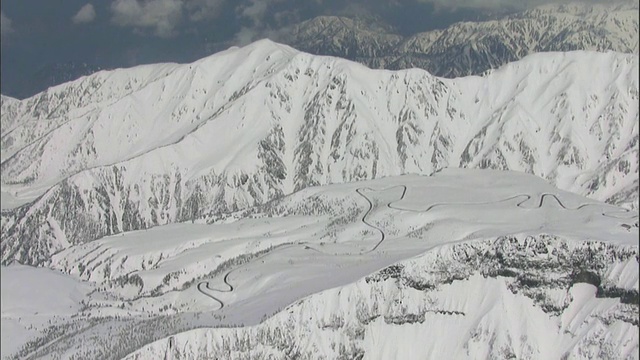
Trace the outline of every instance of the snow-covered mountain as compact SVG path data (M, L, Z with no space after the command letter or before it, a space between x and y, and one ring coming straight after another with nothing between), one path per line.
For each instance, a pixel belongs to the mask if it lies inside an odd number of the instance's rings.
M562 189L631 208L638 208L638 55L614 53L578 52L536 54L478 78L440 79L418 69L394 72L373 70L339 58L312 56L266 40L241 48L235 48L190 64L159 64L98 73L58 86L23 101L2 97L1 177L3 197L2 228L2 261L43 265L54 252L104 236L246 208L310 186L378 178L408 173L429 174L446 167L509 169L537 174Z
M478 75L489 69L494 69L509 62L521 59L529 54L540 52L584 50L605 52L610 51L639 54L639 8L636 0L597 4L590 2L575 2L558 5L551 4L520 12L513 13L491 20L456 23L446 28L413 34L400 35L380 18L365 16L354 17L336 16L320 16L278 30L278 34L273 40L290 45L302 51L318 55L336 56L362 63L372 68L398 69L421 68L435 75L449 78L470 75ZM22 98L34 95L48 88L100 70L98 65L68 62L51 64L36 71L32 76L22 80L20 85L11 85L4 94ZM207 53L201 48L194 53Z
M52 255L48 270L17 265L2 268L2 341L16 351L12 358L98 358L102 359L217 358L232 359L277 358L325 359L358 358L521 358L525 359L570 358L638 358L639 335L638 328L638 213L556 189L538 177L520 172L468 169L444 169L430 176L405 175L360 182L311 187L256 207L200 221L161 226L145 231L132 231L73 246ZM32 293L50 285L60 290L47 295L48 304Z
M379 19L371 18L353 18L337 16L319 16L293 26L290 32L283 35L282 41L302 51L318 55L335 56L364 63L368 65L373 65L373 59L386 57L395 52L395 48L404 40L403 36L395 33L391 27L385 25Z
M638 270L633 251L620 250L604 246L574 245L561 238L541 236L537 237L503 237L470 244L447 246L412 260L390 266L351 285L329 290L298 301L259 325L248 327L198 329L171 336L143 347L123 359L174 358L224 358L229 359L276 358L323 359L558 359L638 359L638 324L637 305L601 293L596 285L583 280L574 281L581 276L588 277L589 272L555 272L558 264L546 261L553 246L559 245L567 250L564 254L577 259L592 251L605 252L604 257L612 259L615 267ZM494 267L497 259L507 254L520 259L535 258L529 263L525 260L519 265L548 267L553 277L562 279L561 284L546 279L549 273L510 272L513 267ZM477 265L491 263L485 268ZM551 309L545 308L545 300Z
M547 5L513 14L492 21L456 23L444 29L425 32L403 37L373 20L355 19L333 16L318 17L299 24L282 41L298 49L315 54L337 56L357 61L373 68L404 69L416 67L424 69L435 75L446 77L456 77L481 73L538 52L583 50L600 51L612 51L639 54L639 10L637 2L619 3L612 4L573 3L558 5Z

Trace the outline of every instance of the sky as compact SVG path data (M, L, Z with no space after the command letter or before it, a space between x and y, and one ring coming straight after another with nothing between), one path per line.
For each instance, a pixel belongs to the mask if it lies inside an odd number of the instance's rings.
M244 45L258 39L268 37L277 42L279 36L294 24L321 15L361 16L374 17L394 27L397 32L404 35L445 27L457 21L481 19L485 17L535 6L551 0L101 0L90 2L86 0L2 0L1 4L1 93L12 95L40 70L54 64L67 63L88 64L92 67L107 68L127 67L148 63L193 61L234 45Z

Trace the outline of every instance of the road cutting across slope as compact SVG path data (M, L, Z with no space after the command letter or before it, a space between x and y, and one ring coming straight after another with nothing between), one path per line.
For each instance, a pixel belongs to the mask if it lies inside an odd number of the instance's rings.
M411 209L398 206L397 203L405 199L408 189L406 185L402 184L376 190L369 187L355 189L355 192L367 202L367 208L360 219L362 223L379 233L379 240L368 250L356 253L342 254L356 256L368 254L377 250L387 238L385 230L371 221L370 216L374 209L374 202L364 192L380 192L402 187L402 192L399 198L386 203L387 208L399 211L406 211L416 213L426 213L437 207L450 206L465 206L497 204L520 199L515 205L519 209L533 210L541 208L551 200L555 202L562 209L569 211L577 211L588 207L613 208L610 210L604 209L600 212L602 216L623 220L637 219L638 215L631 214L628 218L616 214L627 214L632 211L625 209L621 209L608 204L586 203L573 207L568 206L554 193L545 193L539 194L539 201L532 206L527 206L534 196L527 194L520 194L498 200L479 202L445 202L432 204L423 209ZM229 280L229 276L235 271L239 270L242 266L229 270L224 276L223 281L226 286L225 290L212 287L210 280L201 281L197 286L198 291L220 304L220 309L225 306L224 302L213 294L213 292L226 293L234 291L234 287ZM304 250L311 250L326 255L334 256L339 254L322 251L304 242L277 247L277 251L293 247L304 246ZM250 261L252 262L277 252L273 250Z
M403 187L404 190L400 199L399 200L403 199L406 192L406 185L399 185L380 190L376 190L369 188L359 188L355 191L367 202L368 206L361 219L361 222L379 232L380 236L380 240L369 250L352 255L361 255L375 251L384 241L386 237L384 230L368 221L367 219L374 207L372 201L366 195L362 193L362 190L377 191L383 191L398 187ZM236 271L241 267L238 267L227 272L222 280L227 287L227 289L219 289L211 287L210 280L205 280L198 283L197 288L199 292L220 304L220 308L218 310L223 308L225 305L223 301L212 294L212 292L225 293L233 292L234 288L233 286L229 281L229 277L232 272ZM304 250L311 250L326 255L335 255L333 254L327 253L310 246L306 243L300 243L278 248L280 250L294 246L304 246ZM271 251L258 258L253 260L254 261L274 253Z

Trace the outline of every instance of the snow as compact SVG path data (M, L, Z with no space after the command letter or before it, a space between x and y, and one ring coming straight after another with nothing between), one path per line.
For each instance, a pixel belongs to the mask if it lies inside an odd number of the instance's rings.
M42 327L48 322L57 322L61 318L67 319L81 308L80 303L91 289L90 285L50 269L33 267L15 264L10 266L2 267L0 273L1 283L2 349L2 358L16 351L24 344L39 334L37 329Z
M0 199L1 199L0 206L1 209L9 209L17 207L27 202L22 201L14 196L11 192L6 191L2 191L0 194L1 194Z
M210 294L224 302L224 307L218 311L229 324L257 325L262 319L298 297L317 292L321 288L334 288L327 292L353 291L355 285L347 285L377 268L422 254L429 254L442 247L445 253L453 243L472 243L478 240L506 234L516 234L522 239L527 234L553 234L568 238L577 245L586 240L637 249L637 232L617 231L618 224L625 220L602 214L613 207L554 189L533 176L510 172L446 169L430 177L408 176L386 178L370 182L327 186L318 190L342 198L349 198L345 190L372 189L361 192L376 205L369 215L372 222L394 237L385 240L374 253L360 253L362 246L343 247L354 240L352 236L342 246L327 244L319 248L324 252L338 254L329 256L305 251L303 247L289 247L232 270L228 279L235 289L228 293L220 278L212 282ZM605 312L617 305L618 299L594 299L595 287L588 284L575 284L566 293L572 300L560 319L545 313L529 298L513 293L506 278L488 278L475 274L465 280L453 282L430 294L430 301L437 298L440 312L427 313L423 324L390 325L378 318L367 326L363 348L368 358L439 358L455 354L454 358L475 358L494 357L508 350L520 358L554 358L574 349L575 342L566 330L586 336L593 327L593 314ZM182 353L199 356L199 334L207 333L207 343L220 344L214 339L225 334L226 330L199 330L172 337L177 342L186 341L192 345ZM329 311L349 311L353 306L327 299L326 290L303 301L325 307ZM619 263L611 265L612 272L623 272L625 277L637 281L638 277L632 264L637 264L636 258L630 258L625 266ZM412 224L433 224L422 236L413 239L403 235ZM318 194L314 188L284 199L284 203L301 200L306 192ZM151 346L131 356L160 356ZM248 337L256 329L274 326L270 320L255 328L244 328ZM315 341L328 341L332 336L307 334ZM560 201L544 201L543 194L554 193ZM305 332L306 325L301 325L301 341L310 341ZM307 309L299 311L313 318L319 313ZM286 309L271 319L285 317L292 312ZM562 294L561 289L550 291L552 299ZM401 200L402 193L400 185L407 185L406 198ZM638 338L631 336L631 346L637 347ZM328 349L320 349L321 354L336 354ZM368 301L366 295L350 301ZM428 265L428 260L414 260ZM454 316L443 312L466 314ZM420 348L410 344L425 343ZM469 337L452 335L468 333ZM374 244L365 237L361 241ZM493 332L499 337L491 341ZM591 326L581 326L586 320ZM415 298L407 295L406 301ZM344 253L350 247L350 255Z
M616 251L637 253L637 228L621 226L636 221L638 214L563 191L532 175L514 172L449 168L429 176L407 175L368 181L309 188L260 207L209 224L185 222L111 236L84 244L73 245L53 255L48 266L62 273L45 270L65 281L68 296L54 301L62 307L46 311L57 314L82 300L89 308L65 313L109 321L107 317L139 318L170 315L182 319L188 314L209 314L206 320L188 320L186 326L244 326L247 332L274 314L288 314L287 309L301 301L328 307L326 311L355 311L348 302L377 301L395 292L406 293L406 306L419 312L422 306L408 299L422 299L425 293L408 287L380 294L362 279L393 264L405 264L407 276L436 284L443 275L429 267L444 262L447 272L461 271L458 255L451 255L455 246L468 247L467 253L487 240L513 235L523 247L531 240L553 235L548 246L565 253L587 246L609 246ZM378 319L367 325L363 350L368 354L379 354L373 358L441 356L455 350L462 359L469 354L495 356L498 348L485 333L496 334L496 343L522 356L554 357L572 349L573 342L556 331L559 326L589 337L596 323L586 328L580 324L598 314L616 310L617 298L589 300L580 283L570 289L557 288L541 289L550 304L563 304L565 298L573 299L561 318L545 313L532 297L511 290L512 278L490 277L477 273L437 287L427 295L439 305L425 313L424 324L439 324L430 328L416 323L399 326ZM610 259L601 265L603 280L625 289L638 288L637 259L632 256L620 260ZM352 295L349 301L326 300L324 294L365 288L368 295ZM439 339L419 349L393 345L397 339ZM387 303L388 316L400 316L407 310ZM90 294L77 291L78 281L99 290ZM12 290L12 296L28 297L29 286L24 291ZM11 305L5 308L3 297L3 314L14 315ZM160 356L156 352L141 352L143 358ZM315 311L301 310L300 316L314 316ZM323 333L313 337L319 341L330 341ZM545 255L541 259L554 263L556 258ZM451 335L466 332L472 334L465 338ZM637 347L637 337L625 338ZM19 279L22 284L34 283L28 279ZM561 278L570 274L547 276Z
M222 349L233 348L233 343L247 338L255 344L244 351L236 349L235 356L247 355L257 357L262 355L260 334L267 332L289 333L293 338L281 346L297 348L305 356L313 358L321 355L337 359L340 348L352 346L364 353L366 359L413 358L439 358L478 359L514 356L525 359L558 358L568 353L577 358L591 358L595 355L606 356L606 352L595 352L587 346L576 346L582 339L589 338L590 329L603 329L611 339L603 344L604 349L614 344L625 355L637 358L630 350L638 347L637 329L619 322L605 330L595 315L615 306L615 299L594 299L595 289L591 284L576 284L569 290L573 300L560 319L544 312L530 299L514 293L508 288L509 278L486 278L477 274L465 279L442 286L427 297L419 292L402 289L394 294L396 288L390 284L381 289L372 289L361 281L354 285L334 289L315 295L293 305L258 326L235 329L199 329L172 336L170 342L165 339L151 344L124 358L131 359L177 355L196 357L229 354ZM386 300L382 315L363 325L358 324L352 312L356 306L371 310L372 303ZM424 318L415 322L395 323L390 320L394 315L422 313ZM351 345L343 340L355 331L362 331L362 340L352 339ZM571 331L558 323L568 318L575 318ZM582 315L575 320L576 310ZM581 305L587 305L586 309L580 310ZM284 355L276 352L275 357Z
M638 74L638 55L580 52L533 55L481 77L438 79L422 71L372 71L360 65L329 57L315 57L266 40L187 64L162 64L98 73L22 101L3 98L3 121L14 129L3 137L2 208L13 209L2 213L3 261L19 260L43 266L39 269L16 264L2 269L2 317L3 345L38 339L56 346L38 349L41 356L119 357L140 349L131 358L161 358L178 344L184 357L219 356L238 339L277 329L303 352L366 354L367 358L478 357L559 358L567 353L578 358L630 355L638 348L637 325L630 320L638 310L616 297L595 299L592 286L569 281L581 263L616 291L638 291L638 212L602 202L637 203ZM283 348L264 342L254 349L283 358ZM60 332L50 331L49 322L61 325ZM5 103L15 117L4 116Z
M44 268L36 268L17 264L2 268L2 286L6 291L2 291L2 312L3 316L15 317L21 314L70 314L78 310L78 303L88 291L89 286L56 271Z
M2 191L13 194L5 206L25 205L3 214L3 230L10 234L2 260L40 265L70 243L91 241L109 235L183 221L209 213L223 213L244 209L310 186L364 180L411 173L427 175L446 167L501 169L537 174L564 190L633 209L637 208L638 56L628 54L584 52L534 54L481 77L441 79L417 69L402 71L376 71L343 59L314 56L265 40L237 49L232 49L189 64L161 64L104 72L56 87L31 99L6 103L16 127L3 138ZM62 210L68 197L81 198ZM601 70L593 77L583 76L595 68Z
M484 127L490 131L486 142L504 148L501 142L520 138L533 152L536 163L531 165L519 152L505 153L508 168L525 172L530 165L536 174L571 171L565 176L577 175L588 169L595 170L608 143L613 142L613 157L621 157L634 133L638 107L628 89L637 89L637 56L624 54L584 52L534 54L521 61L509 64L483 78L437 79L417 69L398 72L374 71L354 63L327 57L314 57L285 46L263 40L242 48L219 53L190 64L161 64L114 71L55 87L49 91L68 109L64 116L49 120L61 121L55 129L40 130L43 122L27 122L7 136L13 140L4 149L3 160L37 156L48 160L29 166L18 163L11 166L11 177L23 179L35 177L27 186L43 185L50 186L71 175L88 169L133 161L130 167L142 173L167 173L179 163L191 177L214 170L218 173L248 172L256 166L256 145L268 132L274 122L283 126L288 175L296 174L291 151L296 146L295 135L301 132L300 119L309 120L309 109L318 111L312 118L321 117L327 138L308 139L319 142L316 153L324 163L331 153L332 137L345 123L360 118L358 130L369 135L356 137L360 143L368 137L380 145L380 173L396 175L404 171L427 172L425 160L431 158L427 148L416 148L408 153L418 166L402 169L395 150L402 145L387 137L398 130L395 120L404 116L421 124L419 129L433 121L423 102L438 110L434 118L443 119L451 106L456 112L451 125L440 124L453 144L446 167L455 164L469 143ZM551 142L556 135L580 149L579 157L587 163L560 167L557 160L564 146ZM92 81L101 84L90 97L59 99L64 94L93 85ZM615 133L597 135L594 129L608 127L602 117L617 117ZM324 168L336 168L326 175L333 181L342 180L337 169L360 165L357 160L353 165L322 164ZM468 166L477 166L494 149L486 145ZM584 192L585 188L560 176L558 180L570 190ZM429 91L440 81L444 92L430 97ZM33 116L26 110L15 115L19 118ZM291 188L293 180L288 176L284 189ZM306 69L313 69L313 76L304 76ZM582 116L580 124L568 120ZM582 76L596 69L593 77ZM341 109L339 103L354 106ZM3 187L7 182L7 175L3 175ZM330 79L337 79L338 88Z
M35 186L27 188L8 185L3 184L0 199L0 209L14 209L34 201L45 193L50 188L47 186Z

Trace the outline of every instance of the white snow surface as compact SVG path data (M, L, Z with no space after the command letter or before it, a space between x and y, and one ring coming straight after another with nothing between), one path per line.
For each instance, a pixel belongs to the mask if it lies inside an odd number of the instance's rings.
M204 329L194 330L153 343L130 355L124 359L166 358L218 356L231 359L246 357L259 358L270 355L276 358L287 358L287 353L276 346L263 345L264 339L275 338L280 334L291 335L279 344L282 349L293 348L300 352L301 358L330 359L363 355L363 359L556 359L564 356L580 359L605 358L624 358L637 359L638 340L637 327L620 322L607 328L596 317L617 305L615 299L595 299L595 286L588 284L577 284L571 287L568 308L561 318L550 316L534 305L531 299L515 294L508 288L508 280L504 278L488 278L475 274L464 280L445 285L425 298L411 289L402 291L390 285L372 289L363 283L321 293L298 303L256 327L233 329ZM379 317L371 320L363 326L357 321L356 306L366 313L379 304L377 297L386 297L391 300L384 304L388 318ZM422 321L393 324L394 313L424 314ZM356 338L360 346L341 340L345 338ZM581 314L574 314L578 306L583 310ZM576 316L567 324L565 318ZM601 343L601 338L610 338Z
M46 327L47 323L58 323L62 317L66 321L81 308L80 302L90 290L91 286L74 278L54 270L14 264L0 269L1 299L1 358L14 353L29 340L40 335L37 329Z
M90 327L72 336L45 338L56 346L33 350L38 357L72 356L117 358L133 352L129 358L202 357L235 358L267 356L286 357L289 351L298 352L302 358L333 358L363 354L367 358L426 358L455 354L455 358L487 358L514 354L519 358L556 358L568 353L577 358L591 358L599 354L633 358L638 351L637 310L637 305L620 302L620 294L596 298L581 291L583 282L573 283L570 279L583 270L597 275L603 289L613 288L638 292L638 213L559 190L533 175L515 172L450 168L429 176L407 175L360 182L311 187L264 205L195 223L188 222L110 236L89 243L74 245L53 255L48 266L92 285L97 291L85 296L78 318L68 318L70 328L87 318L104 325ZM500 265L499 258L515 262ZM216 328L241 325L245 327L226 329ZM175 333L199 327L206 329Z

